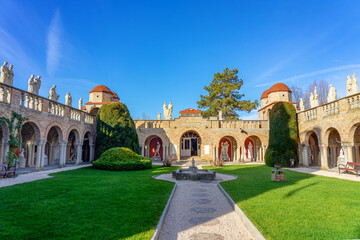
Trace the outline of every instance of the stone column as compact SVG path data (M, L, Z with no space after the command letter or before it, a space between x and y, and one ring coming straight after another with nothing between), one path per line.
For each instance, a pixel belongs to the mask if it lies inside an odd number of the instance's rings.
M355 144L355 160L356 162L360 162L359 155L359 145L357 144Z
M163 151L163 159L160 160L165 160L166 158L166 147L164 143L162 143Z
M0 144L0 164L3 164L4 162L4 153L3 155L4 151L4 144L2 141Z
M89 144L90 148L90 151L89 162L93 162L94 160L94 155L95 151L94 153L95 148L95 144Z
M348 157L349 161L348 159L349 162L354 162L353 155L353 144L352 143L348 143Z
M45 151L45 147L47 140L41 140L41 146L40 151L41 149L40 156L40 169L42 169L43 171L44 167L44 163Z
M3 154L2 152L3 156L2 154L3 158L3 162L5 163L6 161L6 157L9 150L8 138L4 138L3 141Z
M77 150L76 148L77 152L77 156L75 165L79 165L82 161L82 149L83 143L80 143L80 141L77 145Z
M238 146L236 149L236 159L233 160L239 162L241 161L240 151L241 147Z
M139 146L141 147L141 155L145 157L144 152L144 147L143 146Z
M239 161L242 162L243 160L244 150L243 152L244 147L240 145L239 147L240 153L239 157Z
M302 157L302 164L307 167L309 166L308 151L309 146L305 144L303 144L301 145Z
M324 169L327 170L328 168L327 147L325 144L320 144L319 146L321 153L321 165L320 169Z
M37 146L36 158L35 165L35 170L39 171L41 168L41 155L42 149L41 151L42 146L41 139L39 142L38 140L36 144Z
M266 149L267 148L264 144L263 146L263 150L262 161L264 162L265 161L265 157Z

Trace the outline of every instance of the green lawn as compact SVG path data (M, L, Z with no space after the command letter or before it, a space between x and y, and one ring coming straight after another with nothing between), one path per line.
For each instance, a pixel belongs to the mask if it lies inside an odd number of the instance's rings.
M114 172L85 168L53 174L54 178L16 185L0 189L0 239L150 239L154 231L174 185L173 183L151 179L153 175L167 173L176 168L164 168L153 165L153 169L127 172Z
M286 171L286 182L271 182L271 168L266 166L246 165L241 166L227 166L223 168L214 168L219 173L226 173L238 176L236 180L220 183L223 187L254 224L267 239L356 239L360 238L360 182L356 182L306 174L290 171Z

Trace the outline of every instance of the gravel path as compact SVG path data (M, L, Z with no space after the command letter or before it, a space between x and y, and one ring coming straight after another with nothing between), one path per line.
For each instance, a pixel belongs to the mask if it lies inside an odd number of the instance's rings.
M207 182L177 181L177 188L170 204L169 209L165 217L164 222L159 237L160 240L184 239L189 240L213 240L228 239L232 240L241 239L253 239L252 235L246 228L239 217L232 208L227 200L217 186L217 181ZM230 175L230 179L235 177ZM163 178L159 179L167 180Z
M360 181L360 178L353 174L341 173L339 176L338 172L322 170L311 168L300 167L298 168L283 168L289 170L294 171L311 174L329 177L331 177L348 180L355 181Z
M50 170L45 171L41 171L24 174L18 175L17 177L13 178L0 178L0 188L8 186L10 186L27 182L31 182L34 181L53 177L54 176L49 176L49 174L59 172L71 170L86 167L91 166L91 164L86 164L82 165L69 167L58 168Z

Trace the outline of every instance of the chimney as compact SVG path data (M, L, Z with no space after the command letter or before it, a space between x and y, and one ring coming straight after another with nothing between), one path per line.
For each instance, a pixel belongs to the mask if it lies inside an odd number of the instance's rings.
M161 113L158 113L157 120L161 120Z

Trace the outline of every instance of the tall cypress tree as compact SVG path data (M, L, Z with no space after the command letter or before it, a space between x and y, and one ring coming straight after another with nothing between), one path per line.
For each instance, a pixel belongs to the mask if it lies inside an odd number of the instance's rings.
M238 78L237 74L238 70L236 69L230 70L226 67L222 73L216 72L212 81L209 86L205 86L204 89L209 93L206 95L200 95L201 100L197 102L199 109L203 109L202 114L203 117L217 116L218 112L221 110L224 115L226 119L233 119L238 118L238 111L242 111L249 112L254 109L259 105L256 99L253 103L249 100L241 100L246 94L240 94L240 90L243 84L243 80Z

